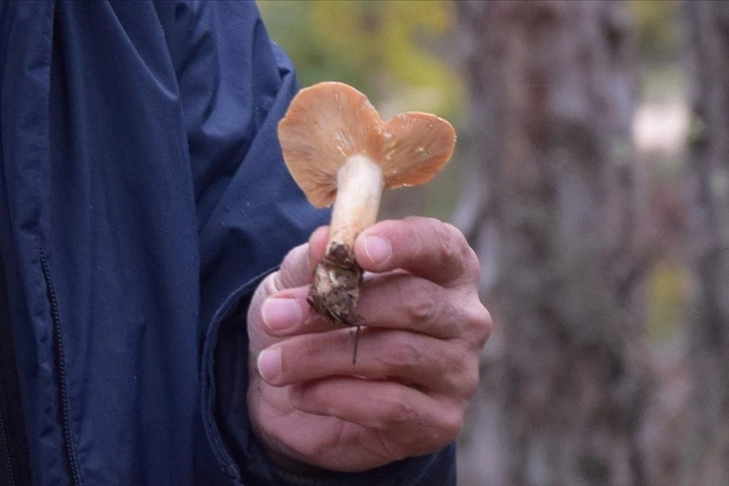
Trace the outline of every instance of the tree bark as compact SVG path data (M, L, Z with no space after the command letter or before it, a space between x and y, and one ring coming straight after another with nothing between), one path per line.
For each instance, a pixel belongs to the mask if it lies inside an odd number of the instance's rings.
M690 486L711 486L729 483L729 5L725 2L685 2L683 6L687 36L692 115L689 158L685 178L689 211L686 252L690 277L690 300L687 321L688 351L687 360L692 391L688 412L689 429L686 447L684 484Z
M643 203L640 199L641 171L632 156L630 134L635 85L625 2L598 1L584 2L542 0L538 2L504 1L467 1L457 2L471 106L469 145L473 149L471 182L456 220L471 239L485 264L485 297L494 313L497 331L484 365L483 402L477 402L462 442L463 455L486 458L463 470L460 484L502 486L628 486L646 484L639 444L640 427L648 386L642 347Z

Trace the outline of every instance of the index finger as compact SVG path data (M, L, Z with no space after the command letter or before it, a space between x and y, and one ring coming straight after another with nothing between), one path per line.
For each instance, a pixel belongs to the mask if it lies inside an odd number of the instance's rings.
M451 225L432 218L412 217L402 220L390 220L377 223L360 234L355 243L355 257L360 266L365 270L377 273L401 269L446 287L455 287L459 285L472 284L478 281L480 267L477 256L460 231Z

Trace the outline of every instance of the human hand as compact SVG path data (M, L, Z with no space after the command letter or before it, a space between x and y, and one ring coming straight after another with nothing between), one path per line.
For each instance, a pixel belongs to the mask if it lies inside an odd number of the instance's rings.
M329 323L311 311L306 301L314 267L325 251L327 228L314 231L308 245L298 246L285 257L280 270L264 280L255 293L248 314L250 353L248 398L251 424L273 459L286 468L308 465L339 471L362 471L408 457L435 452L454 440L460 431L468 403L478 384L479 353L491 330L491 317L478 298L479 262L459 230L433 219L409 218L399 221L383 221L367 229L356 239L355 257L366 273L357 313L363 318L356 364L352 360L355 330Z

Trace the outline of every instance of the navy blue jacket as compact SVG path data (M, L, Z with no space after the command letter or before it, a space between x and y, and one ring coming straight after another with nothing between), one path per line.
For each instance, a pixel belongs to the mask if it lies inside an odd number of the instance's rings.
M328 213L311 209L290 178L282 161L275 129L297 87L289 60L270 43L253 2L90 2L15 1L0 3L0 460L0 485L240 485L295 484L438 485L454 483L455 461L453 447L433 455L407 460L361 474L322 473L318 479L289 476L269 462L252 435L246 418L247 346L245 311L251 292L264 274L272 271L291 247L305 241L312 229L327 222Z

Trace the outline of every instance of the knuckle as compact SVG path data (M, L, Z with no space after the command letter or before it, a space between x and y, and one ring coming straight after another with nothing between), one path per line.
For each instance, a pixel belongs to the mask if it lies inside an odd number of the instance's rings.
M483 346L486 342L491 334L493 327L493 321L490 313L483 305L479 306L481 315L479 319L476 320L477 324L476 327L478 331L478 337L479 347Z
M388 340L386 348L380 355L385 367L392 369L404 370L416 367L423 361L423 351L409 338L408 333L400 332L392 332Z
M437 298L437 290L427 282L421 281L409 296L405 302L408 315L410 319L416 322L432 322L437 321L440 316L441 310L440 299Z
M384 426L386 427L400 426L418 421L419 414L405 393L401 392L392 393L384 415Z
M463 426L465 418L465 413L462 407L453 406L446 410L440 415L439 434L439 443L444 444L449 443L455 440L458 436Z
M442 375L446 388L443 388L455 396L468 398L472 396L478 386L480 380L479 373L478 354L469 349L464 349L462 345L450 345L451 350L446 353L442 353L445 358L441 365Z
M463 249L464 243L459 231L452 226L447 224L443 224L444 230L436 231L436 237L438 238L439 246L439 258L445 261L453 261L463 257Z
M464 277L470 282L478 282L481 268L479 259L477 253L469 244L462 232L454 226L448 223L442 223L446 230L438 232L440 248L440 253L439 257L448 262L458 262L462 269Z
M283 285L281 282L281 269L270 274L264 278L263 282L259 285L258 290L262 291L266 296L270 295L283 289Z
M437 252L435 257L441 260L450 261L454 259L459 255L458 238L459 231L453 226L434 218L424 218L424 223L420 228L422 231L418 233L419 239L423 248L430 248L435 243ZM419 222L421 218L416 219Z
M467 306L467 316L468 329L466 337L476 348L480 348L484 346L492 331L493 327L493 321L490 312L479 302L475 305Z

